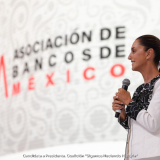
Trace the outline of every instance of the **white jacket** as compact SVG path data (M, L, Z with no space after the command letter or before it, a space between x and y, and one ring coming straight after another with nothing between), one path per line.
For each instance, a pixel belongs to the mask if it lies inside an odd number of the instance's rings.
M160 156L160 79L158 79L155 84L154 87L153 91L152 98L149 105L147 110L143 109L139 112L137 116L136 121L133 119L129 117L128 118L129 125L130 129L127 129L128 133L128 142L130 142L126 144L126 155L128 152L128 157L131 157L124 159L126 160L130 159L132 157L134 159L146 158Z

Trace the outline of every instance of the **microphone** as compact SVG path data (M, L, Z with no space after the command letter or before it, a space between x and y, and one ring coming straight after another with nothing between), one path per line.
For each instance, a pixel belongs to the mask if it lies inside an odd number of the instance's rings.
M127 92L128 87L130 84L130 80L128 79L124 79L122 82L122 88L126 90ZM121 112L121 110L116 110L115 117L118 118Z

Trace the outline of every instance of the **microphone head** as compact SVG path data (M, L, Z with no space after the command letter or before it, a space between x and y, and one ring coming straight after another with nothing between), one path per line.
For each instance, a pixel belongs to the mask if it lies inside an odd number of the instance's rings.
M122 81L122 85L127 86L131 85L130 84L130 80L129 79L125 79Z

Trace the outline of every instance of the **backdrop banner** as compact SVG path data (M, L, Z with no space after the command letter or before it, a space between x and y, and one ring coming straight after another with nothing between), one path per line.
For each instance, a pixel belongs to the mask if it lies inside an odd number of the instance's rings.
M157 0L99 0L40 0L0 0L0 103L0 156L12 153L57 145L91 142L126 140L127 133L117 122L112 106L113 97L118 90L122 85L122 81L126 78L130 79L131 83L128 89L132 94L137 87L144 82L140 74L132 71L131 67L131 63L128 59L132 44L137 37L144 34L152 34L160 38L160 2Z

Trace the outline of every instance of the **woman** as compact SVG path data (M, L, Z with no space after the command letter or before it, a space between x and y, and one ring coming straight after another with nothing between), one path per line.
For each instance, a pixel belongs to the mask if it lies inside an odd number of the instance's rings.
M118 121L128 132L126 147L126 156L125 160L131 160L129 159L136 160L160 160L160 74L158 69L158 65L160 60L160 40L156 37L152 35L144 35L137 38L134 42L131 48L131 52L128 57L132 64L132 70L140 72L142 75L144 80L144 84L140 85L136 90L132 98L131 97L129 92L124 90L121 87L113 98L114 100L111 108L115 111L116 110L121 109L121 113L118 119Z

